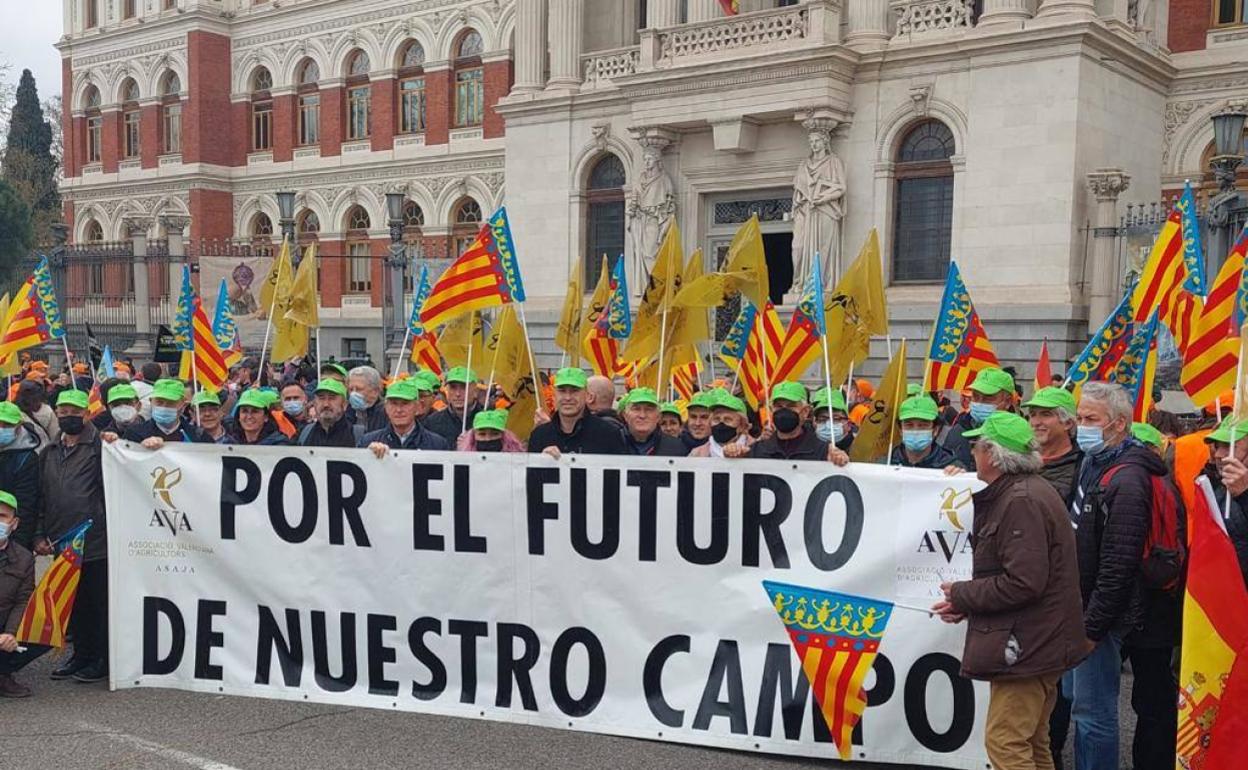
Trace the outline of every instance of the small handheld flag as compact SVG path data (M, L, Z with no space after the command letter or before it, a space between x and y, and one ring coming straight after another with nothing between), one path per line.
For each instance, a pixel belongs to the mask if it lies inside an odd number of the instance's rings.
M65 645L66 631L75 601L81 570L86 534L93 521L88 519L58 541L59 553L29 599L15 636L19 642L60 647Z

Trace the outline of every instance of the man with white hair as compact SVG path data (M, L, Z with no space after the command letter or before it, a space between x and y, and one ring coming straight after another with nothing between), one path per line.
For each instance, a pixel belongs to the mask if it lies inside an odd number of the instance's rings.
M962 662L962 676L991 682L984 744L993 767L1005 770L1047 770L1053 766L1049 748L1049 715L1056 700L1059 677L1086 656L1091 646L1083 635L1074 535L1061 498L1039 474L1042 464L1032 430L1022 417L1002 410L987 417L978 428L966 431L978 477L989 485L974 496L973 579L940 586L946 597L932 608L946 622L955 623L967 618L969 627Z
M1133 669L1132 707L1138 717L1133 750L1134 767L1140 770L1173 765L1177 724L1177 684L1168 663L1180 630L1180 597L1156 584L1142 569L1153 520L1154 488L1171 495L1164 484L1154 484L1154 476L1164 480L1168 470L1160 457L1131 436L1133 401L1125 389L1118 384L1094 382L1084 384L1077 410L1077 444L1084 454L1069 510L1076 537L1085 634L1096 646L1090 656L1063 679L1062 690L1072 698L1075 764L1078 770L1115 770L1119 767L1118 708L1122 652L1125 647ZM1176 494L1171 502L1182 509Z
M349 407L346 413L346 419L349 424L358 426L367 433L383 430L389 427L389 423L382 398L382 379L380 373L374 368L367 365L355 367L349 372L347 380L348 399Z

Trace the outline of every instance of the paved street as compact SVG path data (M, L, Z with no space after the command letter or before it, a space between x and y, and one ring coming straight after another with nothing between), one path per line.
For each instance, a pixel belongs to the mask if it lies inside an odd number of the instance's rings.
M492 722L246 698L204 695L165 690L128 690L110 694L104 686L49 681L50 660L46 657L20 676L37 691L33 699L0 702L0 738L6 770L55 767L59 770L261 770L265 768L424 768L476 770L506 768L680 768L684 770L789 770L829 767L829 762L775 757ZM853 763L856 770L897 766Z

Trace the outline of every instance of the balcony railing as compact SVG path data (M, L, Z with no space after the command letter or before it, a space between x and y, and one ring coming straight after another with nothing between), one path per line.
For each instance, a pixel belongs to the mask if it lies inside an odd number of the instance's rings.
M892 0L891 7L897 19L895 37L904 37L932 32L940 32L972 28L974 20L973 0Z
M630 47L596 52L582 58L585 88L598 88L609 84L614 78L634 74L637 70L640 58L639 47Z

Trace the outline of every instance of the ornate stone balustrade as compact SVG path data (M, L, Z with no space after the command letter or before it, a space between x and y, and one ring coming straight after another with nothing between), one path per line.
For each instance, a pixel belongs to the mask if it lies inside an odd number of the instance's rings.
M973 26L973 0L892 0L891 7L897 19L895 37L902 37L930 32L947 31L969 28Z
M632 47L601 51L582 57L584 80L583 87L591 89L609 85L610 81L617 77L634 74L637 70L640 59L639 47Z
M809 10L804 6L791 6L768 12L746 14L660 31L658 35L659 61L666 62L688 57L695 57L743 49L769 46L803 40L809 36L810 27Z

